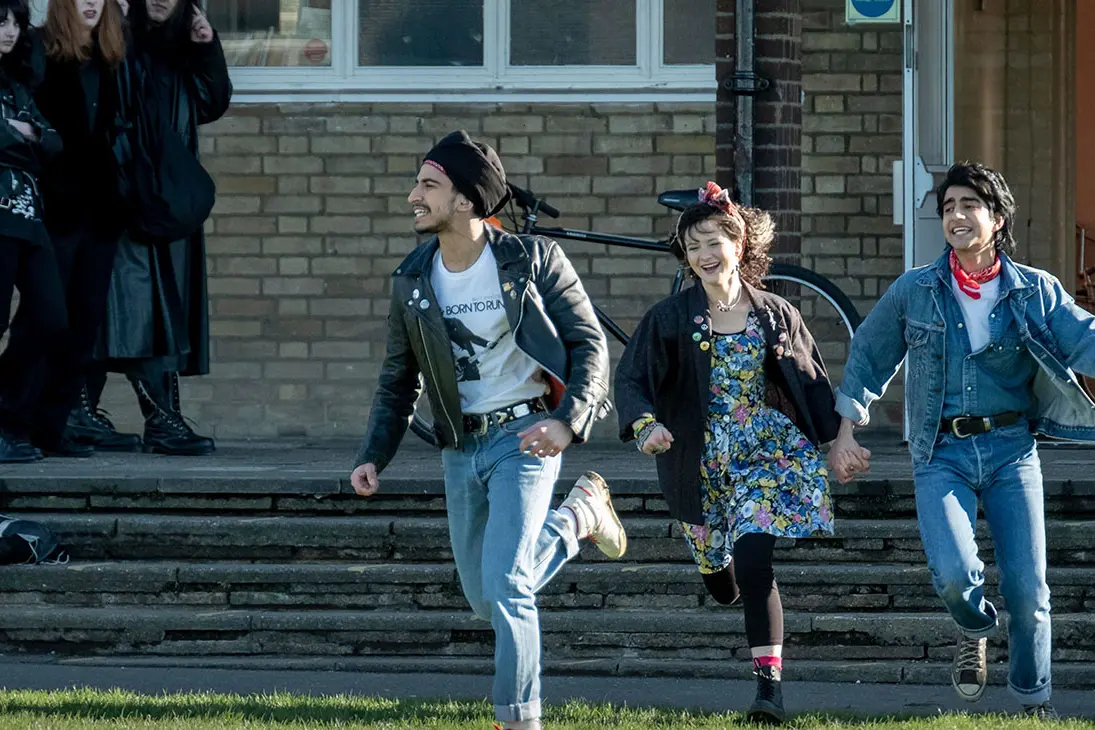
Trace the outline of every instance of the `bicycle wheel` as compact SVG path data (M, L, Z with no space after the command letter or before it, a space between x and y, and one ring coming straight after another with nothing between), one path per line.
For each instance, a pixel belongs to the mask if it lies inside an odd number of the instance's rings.
M861 322L861 318L854 304L833 282L810 270L797 265L774 261L764 282L769 290L787 300L801 312L804 323L816 342L828 369L830 378L835 384L840 382L843 366L847 359L852 336Z

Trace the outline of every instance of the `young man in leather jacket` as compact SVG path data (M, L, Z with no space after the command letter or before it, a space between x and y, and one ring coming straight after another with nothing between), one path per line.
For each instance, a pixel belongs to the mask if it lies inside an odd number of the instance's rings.
M365 437L351 479L356 493L368 497L379 489L379 474L388 465L406 431L424 379L441 447L452 548L463 590L476 615L492 623L496 639L493 699L497 719L508 729L540 729L540 638L536 595L589 537L608 557L621 557L627 540L601 476L586 472L557 510L549 509L564 449L587 438L595 421L607 413L609 362L606 340L578 276L557 243L541 236L515 236L483 222L503 207L510 196L503 168L495 150L460 131L446 136L427 154L408 199L418 234L436 234L405 259L393 274L387 350Z
M979 164L962 163L951 168L936 195L948 248L935 263L905 273L889 289L855 334L836 405L844 419L829 456L841 483L867 468L870 454L857 445L851 429L867 424L870 403L881 396L903 360L907 358L906 398L919 527L935 589L953 617L960 633L951 680L960 697L973 703L982 697L987 682L986 639L997 629L997 610L984 596L984 565L976 553L975 526L979 498L991 532L1009 618L1009 688L1029 716L1056 718L1052 705L1050 593L1046 580L1046 548L1042 475L1034 433L1077 441L1095 441L1095 405L1080 386L1075 373L1095 375L1095 317L1077 306L1058 281L1047 272L1012 262L1015 201L1002 175Z

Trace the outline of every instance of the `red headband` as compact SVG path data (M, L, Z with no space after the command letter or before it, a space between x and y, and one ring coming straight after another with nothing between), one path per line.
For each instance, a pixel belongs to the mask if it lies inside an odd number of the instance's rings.
M698 191L699 195L699 204L704 204L712 206L732 215L737 212L736 207L732 201L728 190L722 189L716 182L708 181L705 186Z
M720 187L716 182L708 181L704 187L698 190L698 205L709 205L729 215L740 223L744 235L747 231L745 220L739 209L731 199L729 191ZM679 216L676 229L679 237L680 233L680 218Z

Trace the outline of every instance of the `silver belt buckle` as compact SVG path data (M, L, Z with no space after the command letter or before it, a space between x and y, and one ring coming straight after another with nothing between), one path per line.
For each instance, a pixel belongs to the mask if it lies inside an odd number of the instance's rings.
M978 419L974 417L959 417L952 420L951 431L954 436L960 439L970 438L973 434L966 433L966 434L959 433L959 425L965 423L980 420L983 425L985 434L994 429L991 417L985 417Z
M527 403L522 403L512 408L512 412L514 419L521 418L528 415L532 412L531 409Z

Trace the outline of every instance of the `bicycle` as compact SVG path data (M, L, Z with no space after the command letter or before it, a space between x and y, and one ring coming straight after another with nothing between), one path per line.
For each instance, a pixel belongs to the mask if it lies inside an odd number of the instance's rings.
M763 280L767 288L788 300L800 310L805 324L813 335L826 361L843 363L853 334L862 320L855 306L839 287L827 278L799 265L774 260ZM510 183L511 201L509 212L510 219L518 233L540 235L555 239L573 240L648 251L670 255L669 239L658 240L592 231L537 225L541 214L554 218L560 218L560 210L528 191ZM658 196L658 203L674 211L681 211L698 202L699 189L665 191ZM411 431L426 442L436 446L437 440L431 424L417 406L410 425ZM624 346L630 338L600 307L593 303L595 313L604 330ZM683 289L687 280L688 266L682 265L677 268L669 294L676 294ZM522 209L520 224L513 212L513 205Z

